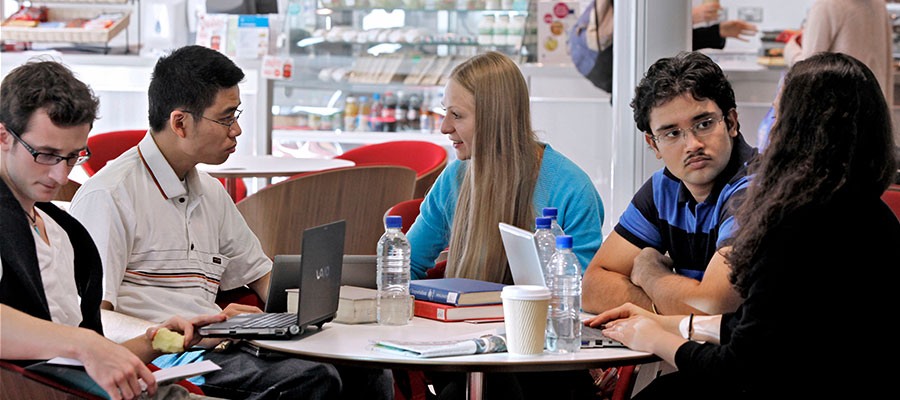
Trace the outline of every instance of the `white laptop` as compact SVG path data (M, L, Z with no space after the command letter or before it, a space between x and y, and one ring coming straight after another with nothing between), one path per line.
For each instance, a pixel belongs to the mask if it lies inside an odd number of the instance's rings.
M533 233L502 222L499 224L499 228L515 285L533 285L546 286L544 275Z

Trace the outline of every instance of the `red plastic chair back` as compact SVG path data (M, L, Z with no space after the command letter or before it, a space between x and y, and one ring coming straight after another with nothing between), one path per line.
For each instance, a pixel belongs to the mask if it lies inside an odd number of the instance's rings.
M888 205L897 217L900 220L900 185L891 185L884 193L882 196L882 200Z
M422 198L405 201L397 204L389 209L386 215L391 216L402 216L402 224L401 231L406 234L418 215L423 198Z
M447 153L442 147L430 142L416 141L394 141L363 146L346 152L334 158L354 161L357 166L366 165L396 165L409 167L415 171L419 177L439 167L446 161Z
M146 134L148 130L127 130L123 131L115 131L98 134L88 138L88 146L91 152L91 157L82 167L89 176L93 175L101 169L110 161L116 158L129 149L137 145L143 138ZM237 196L236 202L246 197L247 193L247 188L242 179L236 179ZM218 178L224 186L225 182L224 178Z
M101 169L110 161L114 159L129 149L137 145L147 132L147 130L128 130L124 131L117 131L102 133L88 137L88 146L91 152L91 157L82 167L90 177Z

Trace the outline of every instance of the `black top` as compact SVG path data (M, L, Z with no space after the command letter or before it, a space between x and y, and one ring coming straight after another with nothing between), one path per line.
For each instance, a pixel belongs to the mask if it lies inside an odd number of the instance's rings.
M720 35L720 24L716 24L711 26L694 28L692 31L692 50L697 50L706 48L723 49L727 40Z
M4 181L0 178L0 255L3 271L0 281L0 303L11 307L35 317L51 321L50 313L45 294L36 252L36 247L29 222L25 212ZM50 203L36 203L36 207L43 211L65 230L68 235L74 250L74 267L77 292L70 294L81 296L82 327L94 330L102 335L102 329L100 315L100 305L102 294L102 269L100 256L88 232L77 220Z
M721 329L721 345L687 342L676 352L676 363L684 378L705 388L715 387L733 397L740 393L754 397L779 393L779 398L787 393L808 395L812 392L824 393L830 398L843 394L862 399L860 390L876 389L892 382L873 375L889 370L884 365L896 363L896 334L891 321L895 319L896 303L895 291L900 263L900 221L880 199L845 198L815 209L803 209L793 213L763 239L752 266L749 294L737 312L723 315Z

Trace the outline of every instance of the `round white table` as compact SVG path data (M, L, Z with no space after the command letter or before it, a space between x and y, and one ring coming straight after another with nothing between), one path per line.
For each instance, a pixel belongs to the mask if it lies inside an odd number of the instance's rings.
M226 179L226 190L234 200L236 193L236 178L265 178L290 176L306 172L311 172L356 165L353 161L338 159L299 158L287 157L279 157L268 155L249 156L245 155L231 155L224 163L217 165L201 164L197 165L198 170L204 171L214 177Z
M395 368L440 371L466 372L469 380L467 391L469 398L480 399L482 395L483 372L516 372L561 371L640 364L659 360L655 355L622 348L607 348L583 349L573 354L551 354L546 352L539 355L522 356L505 353L498 353L430 358L418 358L375 350L373 344L380 340L403 341L436 341L479 336L487 331L503 327L503 322L475 324L465 323L449 323L415 317L408 325L395 327L372 324L348 325L337 323L326 323L321 331L314 327L308 328L308 332L291 340L259 340L251 342L262 348L288 353L302 359L372 368Z

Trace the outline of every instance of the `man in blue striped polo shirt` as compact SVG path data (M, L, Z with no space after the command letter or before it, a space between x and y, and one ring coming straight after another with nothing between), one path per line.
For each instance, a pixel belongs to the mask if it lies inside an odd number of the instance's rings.
M758 152L745 142L740 132L733 90L720 68L704 54L693 52L659 60L651 66L637 88L631 104L637 126L657 158L664 161L666 167L655 173L636 193L614 230L603 243L584 274L583 310L596 313L630 302L662 314L689 313L715 314L734 310L741 303L729 280L730 269L722 255L730 248L722 243L736 229L732 213L747 184L746 165Z

